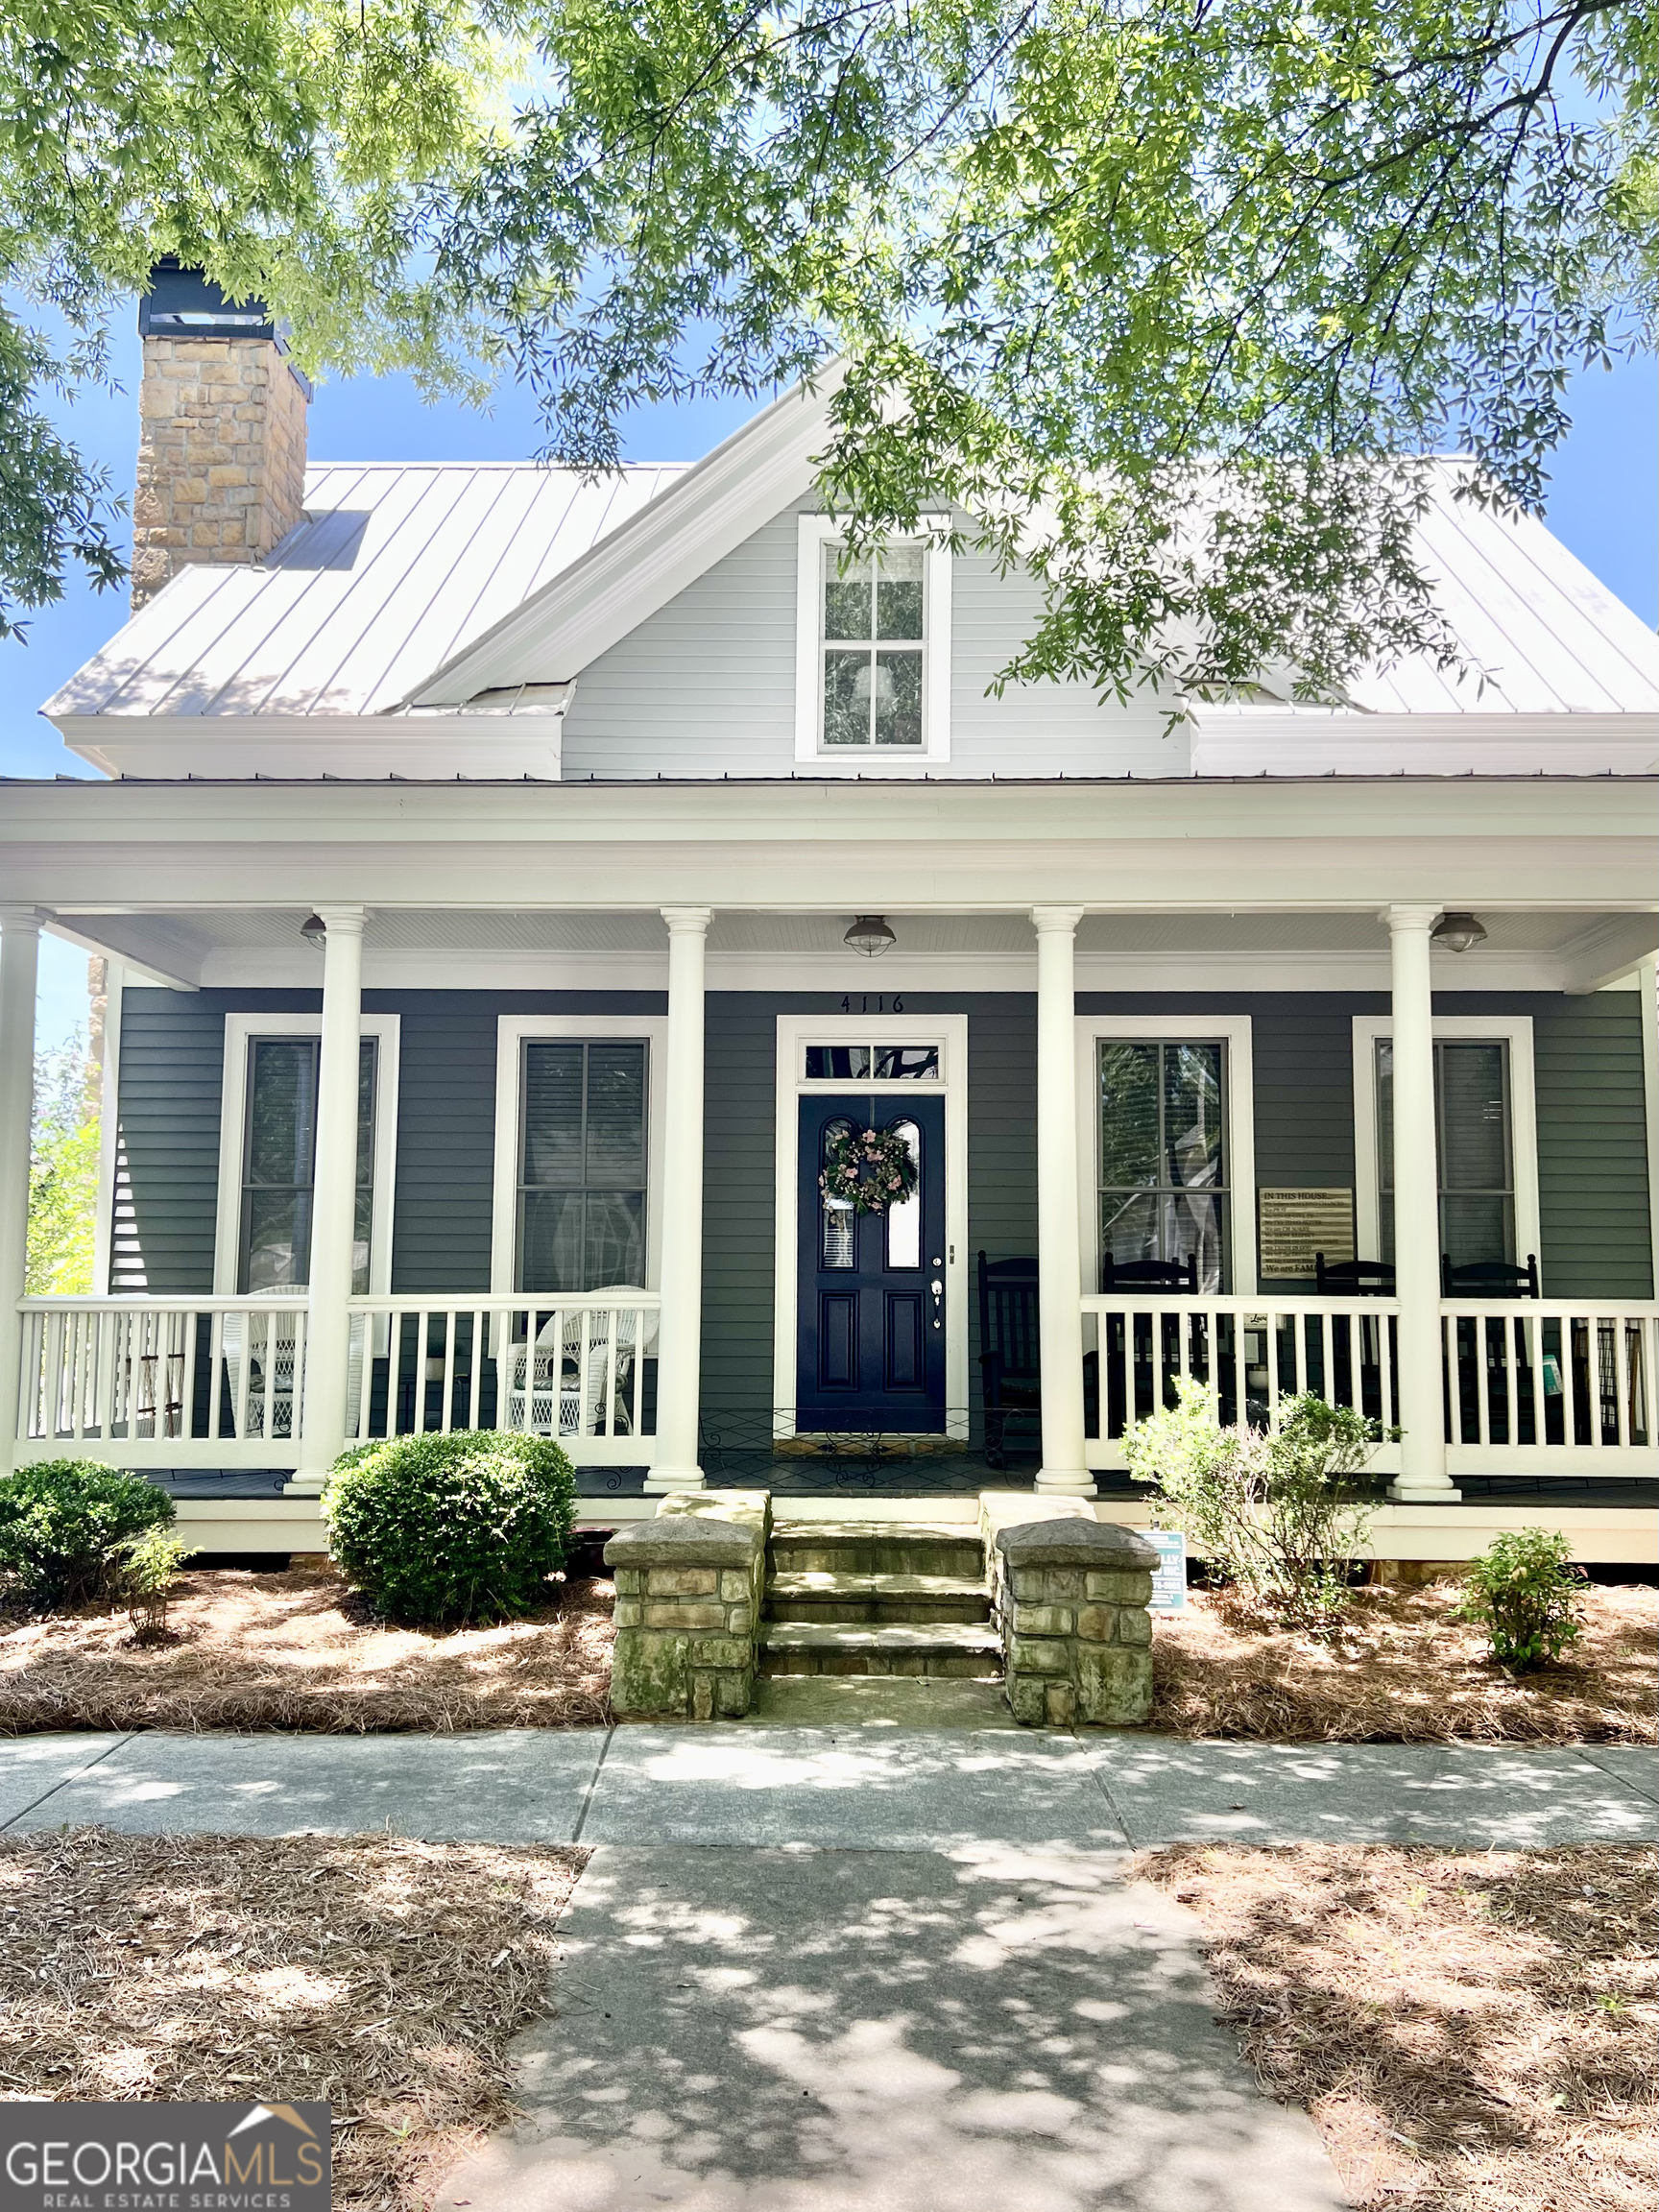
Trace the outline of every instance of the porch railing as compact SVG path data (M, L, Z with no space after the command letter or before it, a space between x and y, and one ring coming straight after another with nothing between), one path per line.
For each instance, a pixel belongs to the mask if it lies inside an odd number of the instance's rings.
M1121 1468L1124 1431L1174 1399L1174 1381L1184 1376L1215 1387L1222 1423L1265 1422L1283 1399L1305 1390L1359 1411L1389 1429L1398 1425L1396 1386L1397 1306L1392 1300L1276 1296L1086 1296L1085 1300L1086 1427L1092 1464ZM1398 1462L1398 1446L1382 1446L1378 1464L1390 1469Z
M89 1445L117 1445L132 1465L293 1465L303 1396L308 1316L304 1303L255 1297L194 1300L61 1297L24 1300L17 1438L38 1456Z
M658 1295L630 1291L571 1297L488 1297L447 1301L426 1297L370 1297L351 1301L348 1435L357 1440L490 1427L555 1437L591 1462L650 1464L654 1444Z
M1462 1300L1441 1303L1445 1431L1452 1475L1541 1472L1659 1476L1659 1444L1654 1428L1659 1307L1655 1302ZM1086 1423L1092 1465L1121 1468L1124 1430L1173 1399L1177 1375L1214 1383L1223 1422L1266 1420L1283 1397L1306 1390L1360 1411L1386 1429L1397 1427L1397 1301L1269 1295L1192 1297L1118 1295L1085 1297ZM1377 1457L1380 1472L1398 1468L1399 1445L1383 1444Z
M1659 1473L1659 1449L1653 1426L1659 1305L1591 1301L1453 1301L1441 1305L1449 1467L1468 1473L1500 1468L1556 1470L1571 1453L1575 1473Z

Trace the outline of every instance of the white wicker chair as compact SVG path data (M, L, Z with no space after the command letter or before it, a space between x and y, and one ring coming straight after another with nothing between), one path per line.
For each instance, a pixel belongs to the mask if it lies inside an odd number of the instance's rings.
M294 1437L298 1432L295 1394L299 1316L308 1310L307 1286L287 1285L261 1288L251 1296L288 1309L261 1326L252 1327L255 1317L238 1310L224 1315L222 1341L228 1402L233 1410L239 1400L243 1353L260 1363L261 1396L265 1407L263 1433L269 1437ZM367 1319L358 1314L349 1321L346 1437L349 1442L356 1438L361 1414Z
M611 1326L615 1330L615 1364L612 1425L615 1434L631 1433L634 1365L654 1333L655 1315L646 1315L643 1341L639 1333L640 1313L636 1308L593 1309L588 1300L646 1297L639 1286L621 1285L579 1296L558 1307L540 1329L534 1345L515 1345L507 1364L507 1424L510 1429L564 1437L578 1437L604 1432L603 1408L611 1351ZM591 1340L584 1344L584 1312L594 1323Z
M296 1317L305 1310L308 1293L304 1286L269 1286L249 1295L288 1310L273 1312L268 1319L238 1310L223 1315L222 1349L226 1371L226 1398L234 1422L241 1396L243 1359L249 1361L249 1431L275 1438L297 1435L295 1394L297 1337ZM258 1367L258 1396L254 1398L254 1362ZM262 1416L254 1419L254 1406L262 1407Z

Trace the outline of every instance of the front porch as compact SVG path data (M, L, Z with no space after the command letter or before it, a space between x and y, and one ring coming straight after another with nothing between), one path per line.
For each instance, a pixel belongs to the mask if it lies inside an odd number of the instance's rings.
M218 1525L299 1526L341 1450L387 1436L500 1427L562 1439L596 1521L629 1519L673 1489L757 1481L804 1503L966 1503L989 1482L1097 1501L1133 1519L1121 1439L1188 1375L1214 1386L1222 1418L1260 1420L1303 1389L1376 1419L1390 1499L1378 1538L1438 1516L1427 1558L1463 1555L1447 1515L1603 1516L1588 1558L1650 1557L1651 1537L1611 1525L1658 1476L1659 1308L1653 1294L1651 917L1588 834L1541 870L1529 785L1496 830L1455 785L1372 789L1305 786L776 787L589 789L330 785L357 839L295 862L297 791L265 785L220 790L200 827L241 825L236 903L217 849L113 847L95 888L85 862L41 853L38 904L1 913L0 1270L21 1280L18 1189L38 930L64 930L114 962L97 1296L21 1299L0 1336L0 1394L16 1460L84 1452L152 1475ZM862 1124L908 1132L920 1182L891 1217L837 1214L819 1190L824 1145ZM1020 1389L988 1394L997 1343L975 1278L980 1259L1027 1285ZM1457 908L1479 906L1483 941L1459 955L1435 934L1453 901L1424 892L1426 837L1458 808ZM263 1165L253 1134L269 1069L288 1085L292 1172ZM927 858L929 904L895 902L893 838ZM886 911L896 943L874 963L848 945L850 913ZM410 901L436 850L454 905ZM154 791L71 793L75 805L150 807ZM1603 792L1574 782L1552 805L1606 812ZM547 847L561 848L563 907L546 906ZM206 786L164 794L187 824ZM1506 899L1524 850L1533 895Z

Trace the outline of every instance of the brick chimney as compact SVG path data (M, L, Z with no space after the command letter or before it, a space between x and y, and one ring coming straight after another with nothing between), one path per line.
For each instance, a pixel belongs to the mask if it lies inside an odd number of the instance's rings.
M234 307L203 273L164 260L152 273L152 289L139 302L142 370L131 604L135 613L181 567L190 564L251 564L260 561L301 517L310 386L289 358L265 305L255 301Z

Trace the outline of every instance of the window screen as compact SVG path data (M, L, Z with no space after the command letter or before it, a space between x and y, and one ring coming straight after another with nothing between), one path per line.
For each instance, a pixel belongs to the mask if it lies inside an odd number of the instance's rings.
M1225 1059L1221 1043L1100 1041L1098 1047L1098 1190L1101 1254L1120 1263L1148 1261L1182 1262L1195 1256L1199 1290L1220 1292L1226 1276L1228 1166L1224 1151Z
M640 1042L527 1043L522 1050L517 1214L517 1287L526 1291L579 1292L644 1282L646 1167L646 1046Z
M320 1043L317 1038L253 1038L249 1045L243 1149L237 1290L242 1294L309 1283ZM357 1153L355 1186L352 1289L357 1294L369 1291L373 1228L377 1063L376 1040L365 1037L360 1043Z
M1441 1250L1455 1267L1480 1262L1514 1262L1516 1242L1508 1047L1506 1041L1444 1040L1433 1046ZM1379 1038L1376 1047L1377 1104L1382 1258L1394 1259L1392 1041Z

